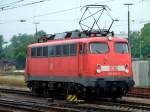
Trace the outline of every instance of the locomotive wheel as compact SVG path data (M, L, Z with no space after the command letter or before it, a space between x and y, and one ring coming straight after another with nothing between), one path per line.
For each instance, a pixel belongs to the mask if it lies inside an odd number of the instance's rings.
M88 87L86 89L86 93L85 100L89 100L87 101L93 100L97 98L96 96L96 92L94 88Z
M85 88L81 85L73 83L68 83L66 89L66 96L71 95L75 95L80 99L84 99L85 97L85 89L84 91Z

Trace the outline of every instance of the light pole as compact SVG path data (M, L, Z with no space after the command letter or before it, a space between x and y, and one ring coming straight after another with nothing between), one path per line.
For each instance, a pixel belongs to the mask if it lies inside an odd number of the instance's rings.
M129 45L131 44L130 41L131 43L130 34L130 12L129 7L134 4L130 3L127 3L123 5L129 6L128 7L128 37Z
M35 36L37 39L37 34L38 30L37 25L41 23L37 22L33 22L35 23L32 23L36 25L36 29Z

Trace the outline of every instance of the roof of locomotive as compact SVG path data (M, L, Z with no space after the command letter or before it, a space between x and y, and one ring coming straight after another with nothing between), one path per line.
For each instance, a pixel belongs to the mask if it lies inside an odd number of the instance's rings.
M60 44L73 43L85 42L86 43L99 41L100 42L114 41L115 42L128 42L128 40L124 38L118 37L112 37L110 41L109 38L110 37L88 37L84 38L80 38L72 39L68 38L70 39L56 40L50 40L46 42L36 43L29 45L28 47L44 46L49 45L56 45Z

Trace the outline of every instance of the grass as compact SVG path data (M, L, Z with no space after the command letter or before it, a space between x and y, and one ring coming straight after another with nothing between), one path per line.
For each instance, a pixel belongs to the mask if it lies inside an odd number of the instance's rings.
M0 75L0 85L13 86L21 87L25 87L26 85L24 78L24 75Z

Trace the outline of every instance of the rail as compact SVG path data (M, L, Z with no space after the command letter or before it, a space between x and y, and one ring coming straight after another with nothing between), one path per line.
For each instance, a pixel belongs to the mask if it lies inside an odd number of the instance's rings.
M33 109L32 111L39 112L44 111L48 109L55 111L60 111L60 109L62 109L61 111L66 111L66 112L71 110L71 112L89 111L94 111L94 112L98 111L102 111L121 112L127 112L135 110L150 111L150 104L143 103L137 102L125 101L120 99L120 100L113 101L106 99L100 99L96 101L89 101L91 102L86 101L83 103L73 103L67 102L64 100L56 99L52 100L48 100L51 98L43 98L44 100L44 102L39 101L39 99L36 100L38 101L30 100L28 101L24 100L10 100L10 98L7 102L6 99L1 99L0 97L0 106L2 105L6 105L15 108L25 109L21 107L24 107L31 111L31 109ZM29 91L6 89L4 89L0 88L0 92L15 94L18 94L25 95L27 98L29 94L30 98L31 97L34 95ZM33 97L33 99L36 99L36 97ZM15 107L16 104L19 107Z

